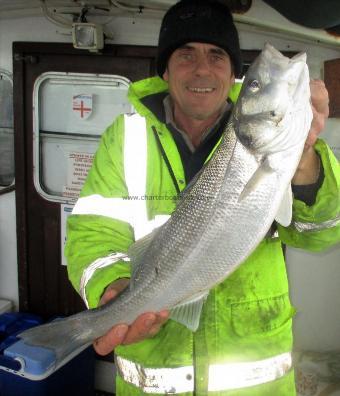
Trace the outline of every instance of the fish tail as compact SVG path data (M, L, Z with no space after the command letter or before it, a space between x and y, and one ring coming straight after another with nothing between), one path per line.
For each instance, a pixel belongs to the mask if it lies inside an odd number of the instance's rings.
M73 357L86 348L90 344L93 339L92 333L89 329L87 315L77 315L55 320L49 323L31 328L23 332L18 335L22 340L26 346L31 347L45 348L54 354L56 369L67 362Z

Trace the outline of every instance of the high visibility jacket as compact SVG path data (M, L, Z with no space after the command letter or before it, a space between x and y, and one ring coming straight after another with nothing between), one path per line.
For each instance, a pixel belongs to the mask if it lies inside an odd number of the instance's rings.
M318 252L340 241L339 198L340 175L338 162L324 142L320 139L315 146L322 161L325 177L312 207L294 199L292 224L288 228L278 227L279 237L265 238L247 260L227 279L211 291L202 311L199 329L194 333L170 319L155 337L129 346L121 346L116 349L118 374L116 395L172 394L195 395L269 395L291 396L295 394L294 376L291 364L292 335L291 327L294 310L289 299L287 277L281 243ZM124 254L135 239L148 232L175 208L176 189L155 137L156 132L165 152L180 190L185 188L185 177L181 158L172 135L165 125L146 105L144 99L168 90L166 83L157 77L132 84L129 91L129 99L140 116L119 116L103 135L91 169L73 213L68 220L66 255L70 280L89 306L96 307L105 287L114 280L130 276L129 263L124 260Z

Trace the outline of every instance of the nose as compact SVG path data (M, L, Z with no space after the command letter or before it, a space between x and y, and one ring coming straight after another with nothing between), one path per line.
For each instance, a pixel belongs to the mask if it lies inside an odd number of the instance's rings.
M200 76L205 75L210 73L210 66L208 57L203 54L202 54L196 58L195 70L195 74L198 76Z

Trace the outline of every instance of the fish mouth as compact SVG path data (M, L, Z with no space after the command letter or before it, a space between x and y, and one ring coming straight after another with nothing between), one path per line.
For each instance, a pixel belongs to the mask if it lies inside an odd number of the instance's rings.
M273 125L277 125L283 120L284 116L284 114L276 109L270 109L272 110L268 110L256 113L250 114L242 114L242 112L238 110L235 113L234 119L238 122L243 119L247 122L249 122L253 120L257 120L259 122L269 122L273 124Z

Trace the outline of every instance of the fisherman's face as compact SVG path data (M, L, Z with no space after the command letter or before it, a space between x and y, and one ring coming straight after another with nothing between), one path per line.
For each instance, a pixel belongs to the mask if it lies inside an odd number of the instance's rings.
M177 116L200 120L211 120L213 122L219 115L224 105L230 89L235 80L230 58L226 51L216 46L211 44L191 42L184 45L173 52L168 62L168 66L163 76L164 80L168 82L170 94L174 103L174 109L175 121Z

